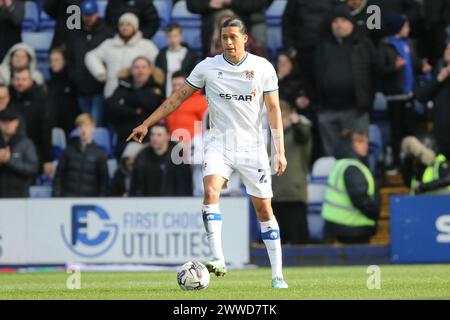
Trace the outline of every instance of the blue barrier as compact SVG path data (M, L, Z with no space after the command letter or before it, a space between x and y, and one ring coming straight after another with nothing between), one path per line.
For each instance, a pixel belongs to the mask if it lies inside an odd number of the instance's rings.
M440 196L396 196L391 198L391 244L392 262L397 263L426 263L450 262L450 195L442 195Z

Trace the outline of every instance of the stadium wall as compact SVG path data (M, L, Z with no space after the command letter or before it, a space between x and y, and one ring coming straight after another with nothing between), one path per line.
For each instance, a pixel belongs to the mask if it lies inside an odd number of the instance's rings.
M207 260L210 256L210 251L204 230L199 199L191 198L155 198L135 199L79 198L75 199L46 199L0 200L0 265L54 265L72 263L114 264L119 263L160 264L179 264L191 260ZM223 248L229 262L236 264L249 264L249 212L246 198L226 198L221 201L221 208L226 222L223 227Z

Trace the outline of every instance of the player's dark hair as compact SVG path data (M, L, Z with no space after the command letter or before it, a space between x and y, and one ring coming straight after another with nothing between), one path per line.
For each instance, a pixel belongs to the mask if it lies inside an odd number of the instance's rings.
M177 71L172 74L172 79L180 77L187 78L187 77L186 73L181 70Z
M165 32L168 33L174 30L179 30L181 33L182 29L182 28L180 24L174 22L172 23L167 24L167 25L164 29Z
M243 34L247 34L247 29L243 21L240 19L236 17L233 17L228 19L223 23L221 28L232 27L238 27L240 32Z

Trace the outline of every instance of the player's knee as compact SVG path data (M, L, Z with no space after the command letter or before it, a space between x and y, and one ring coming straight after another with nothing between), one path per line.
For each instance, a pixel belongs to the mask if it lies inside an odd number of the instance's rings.
M217 203L219 199L220 193L220 189L217 188L211 185L207 186L206 185L205 188L204 197L205 203L209 203L209 204L213 203Z
M258 215L258 217L259 221L268 221L272 219L273 215L272 209L270 204L262 204L256 208L255 209Z

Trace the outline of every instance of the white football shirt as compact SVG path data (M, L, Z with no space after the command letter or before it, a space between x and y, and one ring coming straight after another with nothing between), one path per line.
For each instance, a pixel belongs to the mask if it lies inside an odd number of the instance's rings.
M189 85L196 89L205 88L206 96L208 103L210 129L207 134L206 144L213 141L225 143L225 147L231 144L238 150L245 148L256 148L265 142L262 127L262 118L264 102L264 94L278 91L278 81L275 70L271 63L264 58L246 52L242 60L235 64L226 59L224 54L205 59L197 65L186 80ZM233 141L229 141L231 136Z

